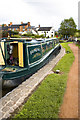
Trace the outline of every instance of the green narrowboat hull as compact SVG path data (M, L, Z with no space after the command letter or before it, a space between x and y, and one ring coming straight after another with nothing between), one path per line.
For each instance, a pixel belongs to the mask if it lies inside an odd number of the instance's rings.
M52 55L57 53L57 51L59 51L61 47L57 39L48 39L40 41L40 42L36 40L30 41L29 42L25 40L20 40L13 39L9 40L3 40L0 45L0 56L1 54L0 66L3 68L0 68L0 83L1 81L0 85L2 82L2 87L5 88L15 87L22 83L24 81L39 69L47 63L52 56Z
M58 50L59 52L60 48L60 45L58 45L58 46L50 51L41 59L39 59L41 60L36 63L32 65L28 68L24 68L18 71L14 72L10 73L12 72L8 73L4 73L3 77L2 86L5 88L15 87L22 83L22 82L26 80L26 78L30 77L30 76L38 70L47 63L54 53L54 56Z

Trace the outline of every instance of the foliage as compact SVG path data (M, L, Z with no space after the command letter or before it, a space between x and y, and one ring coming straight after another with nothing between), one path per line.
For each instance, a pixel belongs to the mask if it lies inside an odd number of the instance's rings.
M25 33L21 35L24 36L31 37L32 35L32 33L28 32L30 33Z
M58 34L57 30L56 32L55 30L55 36L59 35Z
M21 36L25 36L35 38L44 38L44 35L37 35L30 33L26 33Z
M79 31L78 33L77 31L74 35L74 37L80 37Z
M35 38L35 36L30 36L33 38Z
M75 36L74 35L76 31L76 25L72 17L68 19L63 19L65 20L61 22L59 30L58 30L61 35L63 35L64 39L66 35L66 38L71 36Z
M45 38L43 34L39 36L42 38Z
M51 74L47 76L38 88L32 95L24 105L17 115L15 115L15 118L19 119L20 118L27 118L25 119L34 118L49 118L47 119L52 118L58 118L59 110L63 100L63 96L65 91L67 79L67 76L74 59L74 57L72 51L71 51L69 46L68 48L68 43L62 43L62 46L65 47L66 51L69 51L69 53L64 56L59 62L53 70L57 70L58 69L62 72L64 73L62 74Z
M64 40L59 40L60 43L64 43Z
M80 37L78 39L80 42Z
M44 37L43 33L42 35L35 35L35 38L44 38Z
M12 38L21 38L21 36L19 35L11 35Z
M74 33L74 37L80 38L78 37L80 37L80 30L76 30L75 35Z
M40 38L40 35L35 35L35 38Z
M8 37L8 31L2 31L2 37Z
M10 32L14 35L18 35L19 33L19 31L12 31Z
M19 33L19 32L15 30L15 31L10 30L8 31L10 38L12 36L13 37L17 35L18 37Z

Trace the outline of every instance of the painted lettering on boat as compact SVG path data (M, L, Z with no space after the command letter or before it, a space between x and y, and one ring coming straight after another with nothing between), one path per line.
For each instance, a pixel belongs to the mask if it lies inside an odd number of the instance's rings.
M29 59L29 64L33 63L38 60L42 57L42 55L41 51L42 53L41 49L41 45L37 45L37 47L35 44L34 46L30 46L28 47Z
M36 48L30 51L30 55L31 55L36 52L39 52L41 50L38 48Z
M40 53L37 53L32 57L35 58L41 55Z

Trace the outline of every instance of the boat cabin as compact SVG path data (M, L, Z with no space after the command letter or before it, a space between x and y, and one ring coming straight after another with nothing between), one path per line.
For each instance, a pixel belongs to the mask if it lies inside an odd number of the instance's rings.
M0 58L1 56L0 61L0 65L8 65L17 66L24 67L24 61L23 58L24 60L23 53L24 55L23 50L23 46L24 42L23 41L13 40L2 40L0 46Z
M42 39L38 40L40 39L36 40L30 40L32 39L28 40L23 38L22 39L18 38L19 39L15 38L11 38L8 40L9 39L5 40L6 39L1 40L0 45L0 66L12 66L23 67L21 68L29 66L40 60L43 56L55 46L56 43L57 45L58 41L55 39L44 39L40 40Z

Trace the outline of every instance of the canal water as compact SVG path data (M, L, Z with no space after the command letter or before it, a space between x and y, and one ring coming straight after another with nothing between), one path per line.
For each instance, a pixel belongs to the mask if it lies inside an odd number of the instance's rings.
M1 94L3 95L1 96L0 97L1 98L7 94L8 93L12 91L14 89L10 88L6 89L7 88L3 89L0 91L1 92L3 92Z
M0 83L0 99L6 95L6 94L10 92L15 88L2 88L2 85Z
M2 76L3 76L1 72L0 73L0 99L12 90L14 89L12 88L7 88L9 89L5 88L3 90L2 85Z

